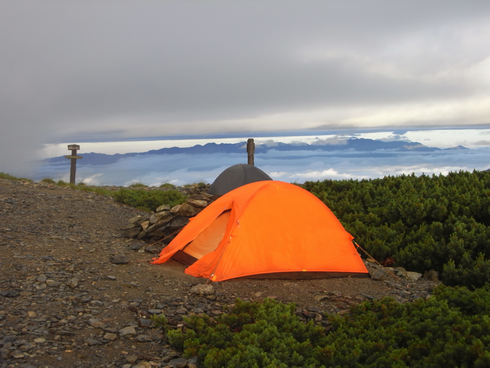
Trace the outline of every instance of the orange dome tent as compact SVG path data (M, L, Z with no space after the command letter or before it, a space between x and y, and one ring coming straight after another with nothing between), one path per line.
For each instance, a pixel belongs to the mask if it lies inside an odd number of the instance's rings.
M162 264L172 257L190 265L185 272L196 277L205 277L215 281L220 281L240 277L287 278L337 277L344 276L368 276L368 272L352 242L353 237L348 233L327 206L311 193L295 185L278 181L260 181L242 186L222 196L208 206L191 221L161 253L152 263Z

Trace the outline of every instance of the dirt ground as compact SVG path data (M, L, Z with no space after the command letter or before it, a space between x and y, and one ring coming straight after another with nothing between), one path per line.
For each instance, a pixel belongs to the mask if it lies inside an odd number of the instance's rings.
M155 367L176 366L180 353L172 350L166 343L165 337L151 322L151 315L164 313L175 326L187 315L194 313L220 314L237 299L259 301L267 297L283 302L295 302L300 316L328 324L326 314L346 312L350 306L362 301L390 296L400 301L407 301L428 295L435 284L424 279L413 283L392 278L382 281L376 281L370 278L347 278L304 280L273 280L237 279L216 283L185 274L183 265L172 260L160 266L147 263L155 255L130 249L138 240L121 237L121 229L140 211L117 203L108 197L47 184L0 179L0 346L0 367ZM213 293L209 295L197 294L191 290L193 286L207 283L212 285ZM127 257L127 263L117 264L110 262L116 256ZM185 362L188 367L199 366L198 362Z

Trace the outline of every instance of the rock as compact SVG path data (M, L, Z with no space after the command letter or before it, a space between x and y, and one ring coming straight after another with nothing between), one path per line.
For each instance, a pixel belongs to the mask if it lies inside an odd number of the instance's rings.
M173 217L172 213L169 212L171 211L166 211L162 212L158 212L153 215L155 218L154 223L160 222L164 222L169 219Z
M11 356L16 359L21 359L25 357L25 356L22 352L16 351L14 351Z
M129 363L134 364L138 359L139 358L135 355L127 355L125 358Z
M133 217L127 221L133 226L138 226L144 221L147 219L146 216L138 215L134 217Z
M193 206L186 202L181 205L177 214L179 216L193 217L197 215L202 209L203 208L198 208Z
M182 307L180 308L178 308L175 312L175 313L180 314L187 314L188 312L186 308Z
M144 242L139 241L135 241L135 242L131 244L128 248L130 250L138 251L146 245ZM135 234L135 236L137 235L139 234Z
M155 365L153 365L149 362L145 361L141 361L143 362L139 362L136 366L135 364L134 368L151 368Z
M405 273L405 277L412 281L416 281L420 279L422 276L422 274L417 272L412 272L408 271Z
M205 200L201 199L195 199L189 198L188 200L187 198L187 203L188 203L194 207L201 208L205 208L208 204L209 203Z
M180 207L183 205L180 204L178 205L177 205L173 207L170 209L170 213L174 215L178 215L176 214L180 211Z
M175 231L175 230L183 228L185 226L189 223L189 218L183 216L179 216L172 220L169 225L170 230Z
M169 361L166 365L168 367L177 368L181 368L186 367L188 361L184 358L176 358L178 359L173 359Z
M68 282L68 286L72 288L74 288L78 286L79 282L78 278L75 277L73 278Z
M136 226L122 229L122 235L123 237L132 238L136 237L141 231L141 227L138 225Z
M0 295L2 296L12 298L17 297L21 294L16 290L9 290L5 291L0 291Z
M386 278L388 274L388 273L386 270L382 269L373 269L373 270L369 272L372 279L375 280L382 280Z
M106 332L108 333L104 334L103 338L107 340L113 341L116 340L118 336L114 333Z
M163 246L162 245L157 243L158 244L154 244L147 247L145 249L146 252L154 254L160 254L163 248Z
M139 335L135 337L135 340L139 342L148 342L152 341L152 337L151 339L150 335L144 334L140 335Z
M40 275L36 277L36 281L42 283L47 281L47 277L44 275Z
M326 300L324 299L329 299L329 297L325 295L316 295L312 298L314 298L314 300L319 301Z
M159 213L160 212L166 211L170 211L170 206L168 205L162 205L158 207L157 207L155 211L155 212Z
M46 285L49 287L57 287L61 285L61 282L60 282L53 280L49 279L46 281Z
M148 333L153 341L160 341L164 338L163 333L152 329L148 331Z
M188 366L189 364L196 365L198 362L198 357L196 356L194 356L188 360Z
M401 267L397 267L393 269L395 274L399 276L402 275L402 276L406 274L407 270L405 268Z
M110 258L110 262L114 264L126 264L130 262L129 258L123 255L115 255Z
M362 293L360 294L366 298L366 299L371 300L375 300L376 298L371 296L367 294Z
M141 318L139 318L138 321L138 325L141 327L148 328L152 326L153 322L151 319Z
M128 326L120 330L119 331L119 335L122 337L128 336L132 336L136 335L136 331L134 327L135 326Z
M190 292L194 294L209 295L213 294L214 292L214 287L210 284L200 284L193 286L190 290Z

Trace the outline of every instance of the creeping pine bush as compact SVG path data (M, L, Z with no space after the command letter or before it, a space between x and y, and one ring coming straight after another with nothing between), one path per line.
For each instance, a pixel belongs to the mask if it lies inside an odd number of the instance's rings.
M420 176L411 175L389 176L381 179L363 180L327 180L320 182L306 182L302 186L317 196L334 212L346 229L369 254L381 261L390 257L396 261L395 266L402 266L413 271L423 272L432 269L439 271L442 282L454 285L463 285L471 287L478 287L490 280L490 172L486 171L461 172L444 175Z
M175 348L182 349L187 357L198 356L203 367L395 367L490 367L490 319L487 314L489 307L481 303L476 309L469 307L474 300L488 301L490 297L488 289L476 292L463 288L456 289L440 287L433 298L418 300L412 303L401 304L390 298L362 303L352 308L350 314L330 316L331 328L330 332L312 322L302 322L295 314L295 304L286 305L268 299L261 303L242 302L238 300L230 312L214 319L207 316L190 316L185 319L185 327L181 330L170 330L167 334L169 341Z
M166 191L156 190L152 190L130 189L122 188L111 194L115 200L133 207L148 211L154 211L155 209L163 204L167 204L172 207L185 201L185 196L177 190L170 190Z
M293 304L285 305L268 299L261 303L250 303L237 300L230 313L212 319L207 316L190 316L185 319L185 329L168 331L169 342L176 347L184 350L185 355L189 357L197 355L205 367L315 367L315 360L310 351L325 337L324 329L311 323L305 324L294 315L295 308Z
M17 180L28 181L32 181L31 179L23 178L21 178L15 177L7 173L0 172L0 179Z

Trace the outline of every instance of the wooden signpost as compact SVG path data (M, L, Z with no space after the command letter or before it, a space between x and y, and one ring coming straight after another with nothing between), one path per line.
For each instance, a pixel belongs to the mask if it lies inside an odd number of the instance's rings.
M253 166L254 164L254 158L255 146L254 139L251 138L247 140L247 146L248 160L248 164Z
M68 150L72 151L71 155L64 156L66 157L64 158L71 159L70 176L70 182L71 184L75 184L76 169L76 160L78 159L82 159L82 156L78 156L77 154L77 150L79 150L81 146L74 144L70 144L72 145L68 145Z

